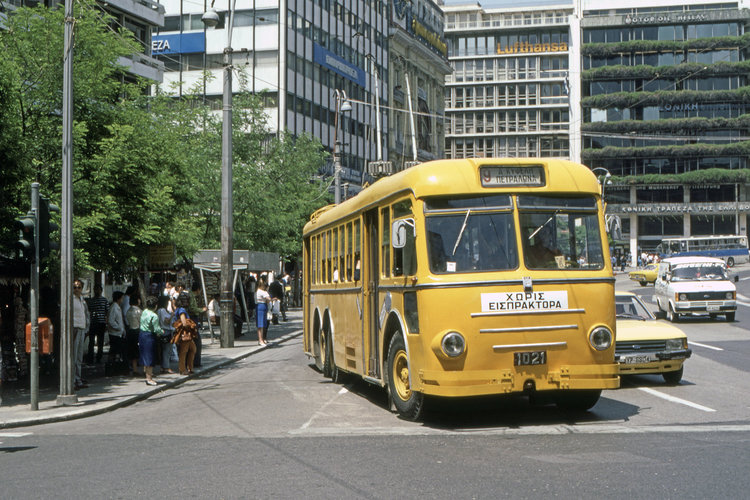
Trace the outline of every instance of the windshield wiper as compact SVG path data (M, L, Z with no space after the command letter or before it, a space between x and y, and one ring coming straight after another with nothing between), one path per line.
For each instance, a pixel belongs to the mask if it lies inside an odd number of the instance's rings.
M469 216L471 212L471 209L468 209L461 228L458 236L453 248L452 255L453 256L454 256L458 246L466 227Z
M558 209L541 225L528 236L528 240L530 240L545 227L548 223L552 221L555 216L561 211Z

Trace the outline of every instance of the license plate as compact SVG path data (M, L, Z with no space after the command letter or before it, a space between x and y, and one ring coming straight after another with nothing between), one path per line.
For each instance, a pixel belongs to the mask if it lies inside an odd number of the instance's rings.
M716 305L708 305L707 307L707 311L719 311L721 310L720 306Z
M623 358L623 362L626 364L639 364L648 363L652 361L650 355L634 355Z
M514 366L537 365L541 365L546 364L546 351L532 351L528 352L514 352Z

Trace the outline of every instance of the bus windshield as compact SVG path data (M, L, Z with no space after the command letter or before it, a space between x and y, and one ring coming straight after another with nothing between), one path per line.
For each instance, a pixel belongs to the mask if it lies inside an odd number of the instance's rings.
M604 262L596 203L594 197L572 198L560 198L541 196L519 196L518 201L524 259L526 266L531 269L576 269L596 270L604 268Z
M427 200L425 206L427 237L430 271L437 274L447 273L493 271L514 269L518 267L518 257L510 195L452 199L435 199Z

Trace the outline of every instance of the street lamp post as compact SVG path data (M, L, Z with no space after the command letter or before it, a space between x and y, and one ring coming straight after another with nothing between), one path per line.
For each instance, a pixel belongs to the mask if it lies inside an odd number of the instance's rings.
M351 111L352 108L347 99L346 93L342 90L334 89L335 103L334 141L333 153L334 171L335 195L335 204L341 203L341 172L340 147L338 137L339 120L341 112Z
M234 342L232 314L233 304L232 276L233 260L233 204L232 181L232 70L231 59L232 49L231 45L234 15L236 0L228 0L228 19L224 26L227 32L225 48L223 54L223 107L222 140L221 199L221 245L220 268L220 326L221 332L220 343L221 347L234 347ZM202 22L208 27L215 27L219 22L219 15L213 8L213 0L210 8L202 15Z

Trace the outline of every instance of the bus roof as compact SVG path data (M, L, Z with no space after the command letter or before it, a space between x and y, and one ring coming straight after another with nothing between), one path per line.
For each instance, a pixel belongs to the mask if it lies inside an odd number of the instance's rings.
M315 212L304 228L305 233L318 226L324 225L361 210L374 206L382 200L394 194L410 191L418 198L440 195L449 195L511 192L509 193L557 192L599 195L601 190L598 180L591 170L585 166L571 161L547 158L486 158L474 159L437 160L417 165L376 181L353 197L337 205L330 205ZM479 167L487 165L510 166L545 166L545 187L496 187L480 188ZM557 186L552 191L548 186Z

